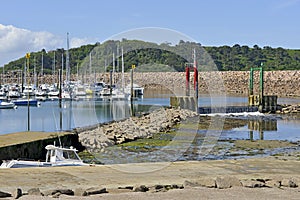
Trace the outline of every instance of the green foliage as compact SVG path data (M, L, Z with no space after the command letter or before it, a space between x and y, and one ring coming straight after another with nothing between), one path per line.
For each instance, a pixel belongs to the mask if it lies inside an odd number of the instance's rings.
M92 56L92 64L94 68L101 69L111 70L114 64L119 71L121 64L121 47L124 47L124 61L125 71L130 70L133 63L142 71L171 71L184 71L185 65L191 58L193 48L197 48L197 57L201 70L205 70L205 66L211 66L215 64L218 70L224 71L239 70L248 70L252 67L263 65L265 70L300 70L300 50L295 50L279 48L274 48L267 46L261 48L255 44L252 48L245 46L241 46L237 44L233 46L207 47L202 47L197 43L181 41L176 45L172 46L167 43L158 44L136 40L132 40L122 39L122 41L117 41L109 40L102 44L98 43L91 45L85 45L78 48L74 48L69 50L71 73L77 73L77 67L82 71L88 69L90 52ZM62 55L65 62L66 60L66 50L62 49L58 49L47 52L44 48L40 52L31 52L30 63L30 69L32 72L35 65L37 72L41 72L43 54L43 74L51 74L54 66L54 51L55 53L55 69L61 68L62 62ZM25 56L17 60L11 62L4 66L6 71L24 69L25 63ZM115 59L113 62L112 57L114 51Z
M241 46L237 44L232 47L227 46L215 47L204 47L207 51L212 57L216 64L219 70L225 71L232 70L248 70L252 67L256 67L261 65L263 62L264 70L300 70L300 50L293 50L280 48L274 48L267 46L261 48L256 45L254 45L252 49L247 46Z

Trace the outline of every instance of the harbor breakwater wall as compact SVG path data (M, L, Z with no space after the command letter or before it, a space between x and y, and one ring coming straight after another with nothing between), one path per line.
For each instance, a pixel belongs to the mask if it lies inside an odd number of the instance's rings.
M198 80L199 82L199 93L210 94L213 90L217 91L226 92L226 94L241 94L247 96L248 92L250 72L248 71L213 71L211 72L199 72ZM264 71L264 89L265 95L275 95L285 97L296 96L300 96L300 70L291 70L289 71ZM134 72L134 82L139 85L145 87L145 89L151 88L155 89L159 89L163 88L168 89L176 93L184 93L186 85L185 78L186 77L185 72ZM88 82L88 80L95 81L104 81L109 84L109 73L100 73L98 74L94 74L87 77L80 76L83 82ZM7 74L6 77L2 78L2 82L7 83L16 83L20 84L21 79L17 77L17 74ZM57 82L57 76L46 75L38 78L38 83L50 83ZM254 71L254 93L259 93L259 71ZM117 83L121 83L121 74L117 72L114 76ZM130 74L125 72L125 80L126 84L130 84ZM191 75L190 81L191 89L194 80L192 72ZM71 79L73 80L77 80L77 76L72 74Z
M99 124L99 126L92 129L84 130L78 133L79 140L84 147L91 152L100 152L105 151L105 148L111 146L131 141L138 139L147 138L152 138L155 133L163 132L167 132L171 130L174 126L187 118L197 116L197 113L192 111L183 109L166 108L162 108L154 111L148 114L142 116L136 117L131 117L127 119L120 121L110 122L112 123Z

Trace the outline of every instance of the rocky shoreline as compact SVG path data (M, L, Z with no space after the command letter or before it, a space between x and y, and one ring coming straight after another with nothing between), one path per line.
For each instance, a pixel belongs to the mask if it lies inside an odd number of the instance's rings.
M292 104L294 105L282 104L284 105L280 105L278 110L275 112L278 114L295 114L300 113L300 104Z

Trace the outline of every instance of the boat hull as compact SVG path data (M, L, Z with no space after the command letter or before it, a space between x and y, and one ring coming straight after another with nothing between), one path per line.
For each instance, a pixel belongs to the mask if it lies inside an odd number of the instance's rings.
M0 167L1 168L24 168L41 167L52 167L69 166L82 166L87 165L87 164L80 162L71 162L73 161L67 162L47 162L31 161L13 160L9 161L7 161L2 163Z
M28 106L28 100L24 100L26 99L22 100L17 100L13 101L14 104L18 106ZM38 106L39 104L38 100L34 99L29 99L29 105L32 106Z
M16 105L14 103L10 102L1 102L0 105L0 109L12 109L16 107Z

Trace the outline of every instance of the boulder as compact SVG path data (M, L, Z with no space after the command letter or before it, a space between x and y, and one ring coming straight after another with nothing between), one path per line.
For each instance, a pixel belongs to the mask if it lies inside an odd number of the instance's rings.
M17 199L21 197L22 195L22 190L19 188L15 189L12 193L12 197L15 199Z
M144 185L139 185L141 186L137 186L133 188L133 191L136 192L145 192L149 191L149 188Z
M49 190L42 193L46 196L51 196L55 195L56 197L60 195L61 194L70 195L74 195L74 192L70 189L55 189L53 190Z
M278 188L281 187L281 181L277 180L269 180L265 182L266 187L274 187Z
M2 198L11 197L12 195L11 194L6 192L0 191L0 198Z
M298 186L295 180L291 179L283 179L281 182L281 186L286 187L294 188L298 187Z
M260 181L254 180L242 180L241 182L242 186L250 188L258 188L265 187L266 185L265 183Z
M42 196L43 195L40 190L39 188L32 188L27 191L28 195L33 195Z
M183 188L190 187L200 187L215 188L216 186L216 181L214 179L205 178L196 180L185 181L183 185L185 187Z
M230 188L236 186L242 186L241 182L235 177L227 176L225 177L217 177L216 182L216 187L220 189L225 189Z
M107 192L106 188L100 187L91 187L93 188L89 188L85 190L85 191L87 195L87 196L92 195L98 194L107 193Z

